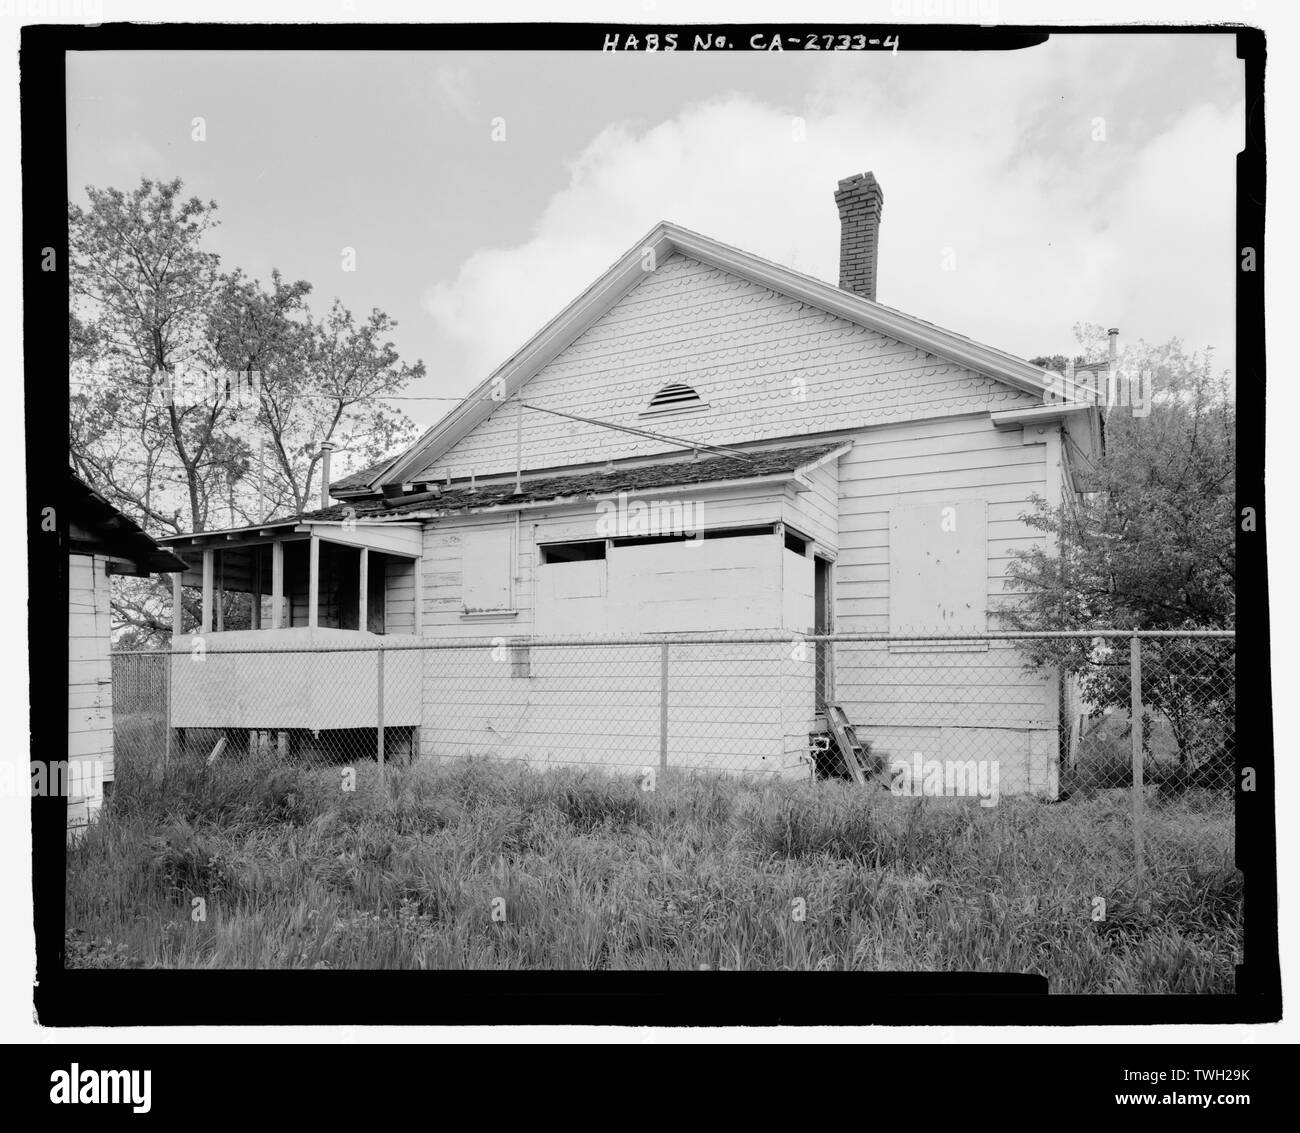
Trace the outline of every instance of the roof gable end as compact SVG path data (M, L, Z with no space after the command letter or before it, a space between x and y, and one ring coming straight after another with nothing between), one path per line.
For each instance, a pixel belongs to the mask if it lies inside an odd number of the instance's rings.
M676 252L735 275L767 289L928 352L1018 390L1041 397L1049 388L1046 371L1014 356L758 257L667 222L661 222L550 322L397 459L360 484L360 475L349 478L348 488L353 492L401 481L422 471L489 417L503 399L508 399L631 291L656 266Z

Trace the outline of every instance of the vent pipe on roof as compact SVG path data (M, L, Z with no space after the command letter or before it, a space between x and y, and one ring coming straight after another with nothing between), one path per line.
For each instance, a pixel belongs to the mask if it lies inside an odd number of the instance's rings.
M320 445L320 453L322 465L322 472L320 505L322 509L330 506L330 495L329 491L331 463L331 454L335 447L333 443L326 441Z

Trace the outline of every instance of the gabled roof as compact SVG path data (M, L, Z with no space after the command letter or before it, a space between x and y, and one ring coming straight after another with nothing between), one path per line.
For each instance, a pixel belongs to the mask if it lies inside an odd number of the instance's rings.
M751 450L737 450L737 454L696 459L687 454L614 469L603 468L584 473L524 478L517 494L514 480L459 487L424 494L404 504L399 496L387 507L381 499L357 500L302 514L299 522L324 522L469 512L513 507L529 503L567 502L671 487L712 484L791 475L850 446L842 439L830 442Z
M169 551L165 550L133 521L69 470L68 475L68 519L82 533L71 538L71 550L106 555L127 560L143 573L167 573L185 569L185 563Z
M422 436L412 447L385 466L366 470L332 486L347 491L362 491L418 474L490 416L502 399L491 397L493 389L502 390L508 399L643 279L648 256L652 251L657 264L676 252L882 334L887 335L1023 391L1039 395L1050 388L1047 371L1024 360L772 262L665 221L656 226L586 290Z

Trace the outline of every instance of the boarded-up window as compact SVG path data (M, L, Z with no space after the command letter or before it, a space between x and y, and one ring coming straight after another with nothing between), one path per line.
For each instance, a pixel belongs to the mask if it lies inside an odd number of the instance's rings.
M503 526L465 531L462 554L462 582L464 607L467 612L502 611L512 609L512 569L513 529Z
M890 633L944 633L983 632L986 628L988 581L987 508L984 500L962 500L915 506L898 506L891 510L890 547L889 617Z

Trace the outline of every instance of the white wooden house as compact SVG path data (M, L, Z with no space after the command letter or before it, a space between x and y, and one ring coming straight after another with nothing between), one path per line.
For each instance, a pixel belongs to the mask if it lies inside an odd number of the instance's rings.
M1097 452L1102 437L1093 394L1076 395L1039 367L876 302L876 255L883 198L873 175L840 181L841 279L836 287L666 222L659 224L404 454L330 485L335 505L275 524L168 540L204 589L211 649L223 648L211 615L214 578L272 597L272 624L242 632L324 643L327 634L528 641L551 636L767 631L795 636L817 630L937 633L994 630L1010 555L1043 539L1022 521L1034 495L1058 503L1074 490L1074 463ZM713 696L736 713L731 743L752 754L750 769L808 774L808 736L832 698L879 754L943 756L978 732L984 753L1003 761L1002 790L1054 794L1061 693L1052 674L1028 674L1007 645L916 643L840 652L819 671L764 670L753 647L735 646L730 687L674 688L674 734L685 735ZM657 729L608 727L616 683L602 699L562 678L582 657L539 650L485 703L473 680L425 662L421 695L396 709L419 723L421 751L531 757L568 746L622 760L654 756ZM303 719L311 727L329 727L319 703ZM710 744L686 745L707 766ZM967 675L952 681L955 648Z
M68 524L69 646L67 818L70 835L86 826L101 808L114 779L114 747L111 649L111 583L113 575L142 575L182 570L185 564L150 538L137 525L76 477L69 474L67 492Z

